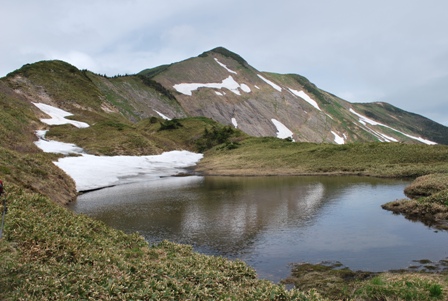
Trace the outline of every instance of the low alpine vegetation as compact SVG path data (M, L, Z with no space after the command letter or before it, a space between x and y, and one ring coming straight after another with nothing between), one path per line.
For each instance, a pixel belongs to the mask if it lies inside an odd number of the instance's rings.
M398 200L384 204L382 207L393 212L402 214L406 217L412 220L419 220L430 226L442 229L448 229L448 174L446 173L442 174L438 173L419 177L412 182L409 186L405 188L405 194L411 199Z
M136 234L128 235L82 215L76 215L42 196L26 192L17 188L11 188L8 195L9 211L6 224L4 239L0 240L0 256L2 260L0 267L0 300L7 300L253 300L322 300L317 293L311 292L306 293L295 290L288 290L282 286L258 279L254 270L241 261L232 261L219 257L202 255L194 252L190 246L181 245L165 241L155 246L149 246L143 238Z

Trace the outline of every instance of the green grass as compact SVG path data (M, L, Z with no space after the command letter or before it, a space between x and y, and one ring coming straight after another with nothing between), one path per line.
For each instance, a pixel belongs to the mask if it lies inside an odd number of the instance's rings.
M6 188L11 184L18 185L30 191L37 192L52 197L56 202L65 203L75 198L75 183L51 162L59 157L52 154L44 154L34 145L33 141L37 139L34 131L40 126L33 110L37 110L34 106L27 101L14 95L4 82L0 80L0 178L5 182Z
M382 207L393 212L402 214L409 219L420 221L431 227L447 230L448 228L448 173L436 173L419 177L413 181L410 185L405 188L404 193L411 199L406 199L398 200L386 203Z
M432 174L424 176L418 178L410 185L405 189L405 194L410 198L415 198L415 199L424 197L428 197L440 192L447 193L444 191L448 190L448 174Z
M444 281L442 277L428 277L421 274L415 275L383 274L363 283L362 287L357 289L354 294L358 298L362 300L404 300L409 301L413 300L417 301L434 300L444 300L446 296L442 290L446 290L446 278Z
M418 301L425 300L445 300L448 283L446 274L430 274L401 271L381 273L376 272L354 271L342 266L339 262L328 262L330 263L316 264L302 263L293 265L291 276L282 282L293 284L300 289L306 290L315 289L324 296L332 300L412 300Z
M294 143L275 138L250 138L241 142L238 149L227 151L216 149L206 152L205 157L199 164L199 170L213 174L222 171L229 174L295 174L299 175L320 173L335 174L349 174L384 177L415 177L436 172L448 172L448 147L440 145L430 146L413 144L387 143L363 143L339 145L332 144Z
M19 69L9 74L8 77L10 79L16 76L20 76L28 81L29 84L21 85L21 89L30 89L39 94L45 94L50 97L63 108L67 109L74 114L79 111L78 105L91 107L99 110L102 100L100 92L95 86L88 76L86 71L81 71L69 64L62 61L53 60L55 61L44 61L35 63L31 65L26 65ZM18 85L16 82L12 85Z

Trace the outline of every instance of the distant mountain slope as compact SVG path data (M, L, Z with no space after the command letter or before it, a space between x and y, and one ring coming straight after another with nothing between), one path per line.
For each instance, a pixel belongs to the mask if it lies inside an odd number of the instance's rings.
M447 143L448 128L415 114L409 113L384 103L360 104L352 104L318 88L303 76L292 74L285 75L258 71L252 67L240 56L220 47L181 62L145 70L140 73L160 83L175 96L188 115L197 116L206 116L224 124L235 125L244 132L256 136L276 136L284 138L290 136L296 141L343 143L361 141L397 141L411 143ZM378 122L366 123L364 116Z
M249 135L258 136L273 136L292 139L296 141L339 143L377 141L393 141L409 143L448 144L448 128L421 116L404 111L385 103L353 104L318 88L305 77L294 74L279 74L259 71L250 65L240 56L222 47L218 47L193 58L179 62L144 70L137 75L110 77L101 76L85 70L80 70L62 61L46 61L24 66L2 79L13 90L30 101L47 103L77 114L86 122L95 123L112 117L118 120L127 120L135 123L150 117L166 118L207 117L225 125L236 127Z

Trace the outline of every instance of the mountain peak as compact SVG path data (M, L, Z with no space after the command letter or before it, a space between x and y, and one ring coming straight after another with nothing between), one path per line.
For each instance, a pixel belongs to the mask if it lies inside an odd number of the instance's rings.
M236 61L240 63L242 66L246 67L250 66L249 65L246 60L245 60L239 55L221 46L220 46L205 52L198 56L201 57L206 57L210 54L215 53L220 54L226 57L231 58Z

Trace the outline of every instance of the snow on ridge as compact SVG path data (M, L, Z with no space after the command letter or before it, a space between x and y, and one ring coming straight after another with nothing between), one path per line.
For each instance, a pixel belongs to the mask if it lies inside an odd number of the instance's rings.
M170 120L172 119L163 114L155 110L154 110L159 116L166 120Z
M224 64L220 62L219 61L217 58L214 58L214 59L218 64L229 72L235 74L236 74L238 73L230 69Z
M288 88L290 92L299 97L303 99L314 107L320 111L322 111L321 110L316 101L314 100L302 90L300 91L295 90L290 88Z
M345 144L345 140L344 137L339 136L336 132L332 131L331 132L334 136L334 142L337 144Z
M235 128L238 128L238 124L236 118L232 117L234 118L231 118L231 121Z
M396 129L381 123L375 121L369 118L358 113L351 108L350 107L350 112L358 116L359 118L359 122L364 125L366 126L366 124L384 126L382 127L388 128L403 135L407 137L418 141L428 145L434 145L438 143L422 138L423 137L418 137L407 134ZM374 135L378 137L379 136L384 139L379 139L382 141L391 142L389 141L398 142L398 140L392 137L386 135L382 133L374 131L370 129L369 129Z
M192 96L192 92L200 88L208 88L221 89L225 88L238 95L242 95L238 89L241 88L245 92L250 92L250 88L244 84L241 85L236 82L231 75L225 79L220 83L186 83L176 84L172 87L180 93L185 95Z
M389 126L384 125L373 120L369 118L358 113L351 108L350 107L350 112L356 115L360 118L360 121L364 121L362 122L367 123L373 125L379 125L387 127Z
M51 117L52 118L44 118L39 120L42 120L40 121L49 125L55 125L70 124L78 128L86 128L90 125L84 122L83 122L67 119L64 117L72 116L73 114L53 106L42 103L36 103L32 103L37 107L43 112Z
M285 139L286 138L293 137L293 132L287 128L284 124L279 121L275 119L271 119L272 123L274 124L277 129L277 138ZM294 142L294 139L293 140Z
M271 86L275 89L280 92L282 91L282 88L280 86L265 78L262 75L258 74L257 75L258 77Z

